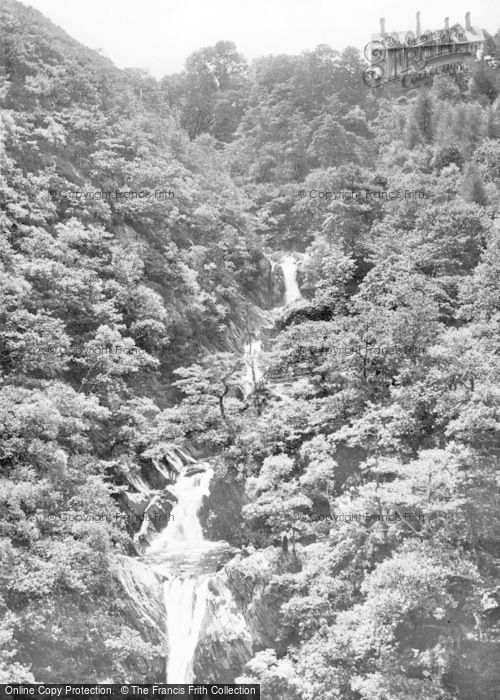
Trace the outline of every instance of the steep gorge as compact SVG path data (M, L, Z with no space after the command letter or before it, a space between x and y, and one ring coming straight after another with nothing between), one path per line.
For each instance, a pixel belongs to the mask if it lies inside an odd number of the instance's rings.
M238 550L223 541L213 542L205 539L199 517L204 502L209 495L215 457L206 462L195 460L180 448L173 447L166 459L169 471L156 461L153 466L169 484L155 494L153 499L144 511L145 520L135 538L138 543L139 557L122 557L119 577L130 602L135 624L144 618L150 626L155 620L158 630L154 641L160 640L166 659L165 680L172 683L199 682L208 677L217 678L219 682L232 682L242 671L244 664L252 658L256 651L274 645L277 636L280 602L268 587L274 573L285 568L273 550ZM264 380L259 364L261 348L258 327L253 330L255 340L245 346L242 386L247 396ZM297 259L288 253L279 264L284 280L283 302L279 308L295 302L301 295L297 283ZM158 534L150 524L147 515L153 504L166 493L171 507L167 509L170 521ZM145 479L134 476L129 481L143 492L149 487ZM139 500L128 494L127 503Z

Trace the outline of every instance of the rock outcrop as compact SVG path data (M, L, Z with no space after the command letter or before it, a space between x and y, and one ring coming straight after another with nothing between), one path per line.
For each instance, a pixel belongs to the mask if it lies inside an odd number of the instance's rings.
M206 499L200 511L199 516L205 537L212 541L225 541L234 546L241 547L248 538L244 522L241 514L242 508L246 501L243 483L227 472L218 474L213 478L209 495Z
M168 524L173 507L177 500L172 487L183 470L197 468L197 463L186 450L177 445L171 445L163 449L163 453L160 457L139 458L134 462L129 456L122 456L116 464L121 474L121 481L130 487L120 493L119 503L127 518L127 528L132 536L137 553L142 554L158 532L162 531Z
M196 652L193 670L198 682L204 682L208 679L215 679L219 682L231 682L241 671L246 662L252 658L254 651L253 639L243 612L235 601L227 585L225 574L221 572L213 577L209 583L205 617L202 630Z
M123 556L117 560L115 574L124 589L123 606L124 617L129 625L136 628L146 640L158 648L158 655L149 660L149 677L147 681L165 683L165 658L168 652L167 635L165 624L165 618L163 598L163 589L161 579L149 565L134 557L127 557Z
M269 548L244 557L240 552L210 579L206 613L195 656L194 672L197 679L217 678L221 682L232 682L241 673L244 666L258 651L270 647L275 648L278 634L280 609L284 599L271 583L272 576L284 572L287 567L280 550Z
M279 625L280 608L284 600L277 594L275 589L270 583L274 575L283 573L280 551L274 548L268 548L264 550L260 550L247 557L239 555L231 560L224 568L224 575L226 579L228 588L236 604L244 616L256 650L275 646Z
M285 291L285 282L282 268L276 261L264 255L258 260L258 268L256 290L256 301L260 307L267 309L271 309L281 304Z

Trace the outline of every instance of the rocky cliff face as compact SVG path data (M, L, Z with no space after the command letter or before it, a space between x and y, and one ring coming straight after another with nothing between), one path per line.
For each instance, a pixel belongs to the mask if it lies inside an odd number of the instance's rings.
M128 624L140 631L143 638L157 647L158 653L149 662L149 682L165 682L165 660L168 648L166 631L162 581L153 569L137 558L131 557L121 557L117 562L115 574L124 589L124 617Z
M238 675L245 664L254 655L254 642L242 609L236 602L227 585L225 573L221 572L211 579L209 583L206 612L202 630L196 652L194 667L195 678L200 682L204 682L208 679L230 682Z
M171 488L175 483L182 470L195 466L195 461L187 451L176 445L165 447L163 456L158 458L138 459L134 462L129 456L120 456L116 463L120 483L128 487L120 493L119 504L127 517L127 526L133 540L136 551L141 554L158 533L168 525L171 513L177 499Z
M271 581L274 575L283 574L287 564L282 559L280 549L270 548L260 550L247 557L238 555L229 562L224 569L226 584L236 604L243 613L256 650L275 646L279 624L279 612L284 599L277 592Z
M246 501L244 490L244 484L229 473L225 471L216 475L212 481L210 492L199 514L200 519L206 539L213 541L225 541L236 547L240 547L249 539L241 513L242 508Z
M196 651L194 669L196 679L216 678L231 683L241 673L244 666L259 650L270 647L275 648L279 627L279 612L284 599L271 584L273 576L282 572L288 567L279 550L269 548L244 557L240 552L219 572L210 581L207 608L199 643Z
M258 269L257 278L255 282L255 290L253 294L256 303L263 309L271 309L281 304L285 293L285 283L282 269L278 262L264 255L262 255L258 262Z

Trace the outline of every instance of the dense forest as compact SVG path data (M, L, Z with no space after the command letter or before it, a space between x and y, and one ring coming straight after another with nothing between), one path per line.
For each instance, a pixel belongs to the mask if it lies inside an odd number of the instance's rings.
M79 44L36 11L13 0L1 0L0 17L0 682L149 681L162 650L132 616L116 573L119 557L135 556L134 531L124 514L122 496L128 476L145 457L161 458L175 444L212 463L216 474L202 517L205 533L253 553L230 564L244 576L254 558L267 561L263 584L276 616L276 635L239 670L240 681L260 683L265 700L476 700L498 697L500 685L500 449L499 327L500 313L500 34L488 35L483 56L466 74L430 80L416 90L370 89L361 80L366 61L353 47L339 51L324 45L295 56L266 56L249 64L229 40L189 55L183 72L156 80L143 70L118 70L109 60ZM264 337L263 376L248 395L241 391L244 343L272 312L275 325ZM271 282L271 261L284 250L300 254L298 280L303 298L277 311L281 285ZM283 551L283 530L291 543Z

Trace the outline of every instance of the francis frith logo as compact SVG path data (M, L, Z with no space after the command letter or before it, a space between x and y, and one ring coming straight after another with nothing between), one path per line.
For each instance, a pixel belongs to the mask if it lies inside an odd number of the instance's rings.
M363 80L370 87L379 87L399 80L404 88L416 87L432 76L461 73L468 70L468 64L474 60L484 44L484 35L482 30L472 27L470 19L470 12L466 14L465 27L459 24L449 27L449 19L446 17L443 29L422 32L419 11L416 16L416 31L386 32L384 19L380 19L380 33L372 35L372 40L365 48L365 55L371 65L364 71Z

